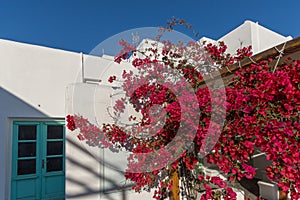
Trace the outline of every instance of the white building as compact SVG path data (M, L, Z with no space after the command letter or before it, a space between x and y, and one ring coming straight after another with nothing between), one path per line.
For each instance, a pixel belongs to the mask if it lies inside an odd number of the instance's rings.
M118 161L112 159L112 155L105 152L97 152L87 151L84 145L73 137L72 133L65 134L64 119L66 113L74 109L74 105L90 103L88 98L80 98L74 99L69 95L79 91L84 96L90 97L90 92L93 92L97 109L104 109L107 104L104 93L111 93L112 88L104 86L91 87L85 80L92 79L97 79L99 74L105 79L112 73L116 73L113 61L107 57L97 57L85 55L78 53L4 40L0 40L0 177L0 199L6 200L61 199L91 199L136 199L137 195L124 186L124 177L118 171ZM252 45L255 54L291 39L280 35L250 21L246 22L221 38L229 47L227 51L231 52L238 47ZM151 194L143 193L138 199L151 199ZM87 109L81 112L93 112Z

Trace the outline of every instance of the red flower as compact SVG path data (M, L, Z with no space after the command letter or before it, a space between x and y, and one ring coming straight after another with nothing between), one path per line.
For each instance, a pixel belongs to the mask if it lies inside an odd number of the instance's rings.
M74 120L74 116L69 115L68 114L66 118L67 124L67 128L72 131L76 129L75 123Z
M108 82L112 83L115 79L116 81L116 76L110 76L108 80Z

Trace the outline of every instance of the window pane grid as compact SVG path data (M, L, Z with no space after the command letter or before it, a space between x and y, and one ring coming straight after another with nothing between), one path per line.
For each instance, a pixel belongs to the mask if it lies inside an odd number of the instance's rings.
M64 141L64 139L47 139L47 142L53 142L60 141Z
M22 143L24 142L19 142L18 145L18 157L35 157L36 155L36 150L37 152L36 142L28 142Z
M55 173L61 173L64 169L64 163L65 141L64 128L65 128L63 124L56 124L42 122L37 124L29 122L17 122L16 134L15 139L16 142L14 144L18 146L14 154L16 157L14 158L16 163L15 168L16 175L26 176L31 175L42 172L45 169L45 176L49 171L50 174ZM44 146L40 146L42 142Z
M36 160L34 159L28 159L26 160L18 160L18 164L17 173L18 175L35 174L36 172Z
M46 156L46 158L58 158L63 156L61 155L48 155L50 156Z
M47 157L49 155L59 155L63 154L63 141L56 141L54 142L47 142L47 155L46 153Z
M18 130L18 139L21 140L36 140L37 136L36 133L37 129L36 131L37 126L35 125L19 125Z
M62 171L63 169L63 157L58 157L56 158L47 158L47 170L45 171L49 172L58 171Z
M29 142L36 142L36 140L18 140L18 142L26 143Z
M63 137L63 126L61 125L48 125L47 128L47 139L62 139Z
M36 157L21 157L17 158L17 160L25 160L36 159Z

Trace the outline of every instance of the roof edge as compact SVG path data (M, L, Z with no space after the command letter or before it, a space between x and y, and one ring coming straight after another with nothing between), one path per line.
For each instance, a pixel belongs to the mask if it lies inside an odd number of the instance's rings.
M267 58L273 58L273 59L277 57L279 53L278 51L282 49L283 49L283 53L286 55L294 53L297 51L300 51L300 36L296 38L282 43L262 52L248 58L246 58L239 62L229 66L229 67L225 68L221 68L218 72L213 72L208 76L204 79L208 82L216 78L220 78L220 75L222 78L234 73L237 70L241 68L246 67L254 63L258 63L263 60Z

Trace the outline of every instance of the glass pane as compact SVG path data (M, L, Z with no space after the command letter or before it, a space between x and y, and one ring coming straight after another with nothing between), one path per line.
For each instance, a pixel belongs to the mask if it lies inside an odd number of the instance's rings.
M47 142L47 155L59 155L63 154L63 143L62 141L58 141L56 142Z
M36 125L20 125L18 128L18 139L21 140L36 140Z
M62 167L63 163L63 158L61 157L57 157L59 158L47 158L47 172L58 171L62 171L63 165Z
M36 156L36 142L29 142L23 143L25 142L19 142L18 145L18 157L31 157Z
M18 175L33 174L37 173L36 172L36 160L34 159L31 159L27 160L18 160Z
M47 139L62 139L63 137L63 125L48 125L47 128Z

